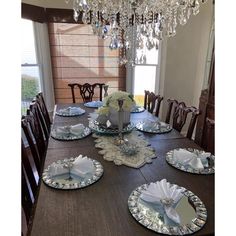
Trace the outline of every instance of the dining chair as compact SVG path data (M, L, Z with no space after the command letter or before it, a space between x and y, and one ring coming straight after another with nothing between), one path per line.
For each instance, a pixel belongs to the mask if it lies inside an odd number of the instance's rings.
M204 149L205 149L213 154L215 154L215 139L214 141L215 133L215 122L214 120L207 117L206 119L206 123L205 127L206 131L205 134Z
M191 113L191 118L189 123L187 132L186 137L190 139L192 138L192 136L196 123L197 119L200 114L200 110L193 106L189 107L188 108L184 102L178 102L177 100L173 99L169 99L167 100L168 104L167 113L165 122L169 124L172 123L173 128L180 132L185 124L189 113ZM171 118L172 116L172 120Z
M39 174L36 169L35 164L32 159L31 156L30 149L24 145L24 143L22 139L21 140L21 193L22 219L25 220L24 229L22 227L22 233L23 235L23 231L26 236L27 235L27 231L32 223L35 205L38 194L39 186Z
M147 109L148 112L153 113L154 109L156 108L155 112L155 116L159 117L159 114L161 103L163 99L164 98L159 95L155 95L154 93L147 90L144 90L144 108Z
M42 168L46 152L46 146L43 134L43 131L40 125L35 117L31 115L27 115L22 117L21 123L22 129L25 135L27 143L29 144L29 148L32 154L33 159L37 169L38 173L42 174L41 173Z
M43 114L39 104L37 101L33 101L29 106L29 109L27 109L27 115L33 115L41 127L43 131L43 135L45 140L45 142L47 142L50 134L50 124L48 127L47 122L45 119L45 116Z
M76 83L68 84L68 85L71 89L72 96L73 102L74 103L76 103L75 96L75 88L78 87L80 91L80 94L83 100L83 102L91 102L93 98L94 94L94 91L96 87L99 87L99 98L101 102L102 100L102 96L103 86L105 86L105 84L103 83L98 83L92 84L86 83L81 85L81 84Z
M50 131L50 127L52 122L51 121L44 99L42 92L40 92L40 94L39 92L37 96L36 94L36 97L35 102L38 103L39 106L43 116L48 130Z

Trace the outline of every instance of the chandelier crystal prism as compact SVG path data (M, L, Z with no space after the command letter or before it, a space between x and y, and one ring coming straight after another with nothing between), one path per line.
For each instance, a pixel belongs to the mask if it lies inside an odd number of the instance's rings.
M83 24L91 24L94 34L104 39L110 36L110 42L109 47L111 50L120 49L119 60L120 65L128 64L142 63L142 60L132 53L133 48L141 49L145 46L149 51L153 48L159 49L158 48L159 41L162 40L165 35L168 37L172 37L176 35L176 28L178 24L182 25L186 24L191 15L196 15L199 13L200 3L204 3L208 0L127 0L73 0L74 21L75 19L76 23L81 16ZM64 0L67 3L71 0Z

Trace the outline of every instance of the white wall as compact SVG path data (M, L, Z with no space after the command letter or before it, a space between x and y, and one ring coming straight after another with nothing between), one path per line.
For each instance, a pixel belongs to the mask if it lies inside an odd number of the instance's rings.
M196 16L191 16L187 24L183 26L179 25L177 29L177 33L175 37L167 39L167 43L163 42L163 49L161 61L160 89L159 93L163 95L164 99L162 117L165 117L166 113L166 102L167 98L174 98L180 101L184 101L188 105L192 105L198 107L200 94L202 89L203 84L209 38L213 15L213 5L211 0L210 0L205 4L201 4L200 13Z

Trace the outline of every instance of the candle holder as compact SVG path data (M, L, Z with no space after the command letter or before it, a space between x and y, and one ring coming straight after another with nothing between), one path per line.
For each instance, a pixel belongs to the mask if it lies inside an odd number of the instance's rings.
M108 95L108 88L109 86L108 85L104 85L104 97L107 97Z
M124 114L123 105L124 99L120 99L116 100L118 101L119 108L118 113L118 136L115 140L114 143L119 146L124 144L125 143L129 142L128 141L127 139L124 139L122 131L123 131L123 120Z

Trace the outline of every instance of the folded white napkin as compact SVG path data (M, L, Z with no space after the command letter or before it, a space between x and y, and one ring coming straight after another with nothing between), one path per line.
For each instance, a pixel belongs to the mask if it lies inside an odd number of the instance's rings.
M71 169L71 173L78 176L83 177L85 177L86 174L91 173L94 171L94 166L92 160L88 159L85 155L85 157L81 156L83 155L79 155L75 160Z
M67 168L64 168L62 164L54 163L52 165L51 163L50 169L50 173L52 177L65 174L69 173Z
M174 205L176 205L182 197L184 195L180 192L184 191L181 189L177 189L178 187L177 185L173 185L171 186L169 182L165 179L160 180L162 181L158 181L154 183L150 183L150 184L147 189L141 193L140 198L147 202L151 202L151 203L163 205L164 210L167 216L173 221L178 224L180 224L181 220L179 215L174 208Z
M63 110L66 112L68 112L72 114L82 112L80 111L84 111L79 107L69 107Z
M79 135L83 133L85 128L86 127L82 124L75 124L77 125L70 126L70 133L75 135Z
M71 161L72 166L70 172L70 173L84 178L86 174L91 173L94 171L94 166L92 160L88 159L86 156L84 157L81 155L79 155L72 163ZM69 174L69 168L67 168L62 164L57 163L53 163L50 167L50 172L51 176L56 176L65 174Z
M66 135L70 134L70 126L64 126L62 127L57 127L56 130L57 135Z
M166 124L159 121L146 120L143 125L144 128L147 129L152 129L157 130L161 128L165 128L166 126Z
M84 132L85 126L82 124L75 124L77 125L69 126L57 127L56 130L57 135L67 135L71 134L78 135L82 134Z
M99 107L103 105L103 102L101 101L92 101L88 103L87 104L91 106L95 106Z
M203 152L198 154L191 152L185 149L180 149L176 150L176 148L173 153L173 159L178 162L184 165L189 165L195 169L204 169L204 166L208 167L208 162L206 158L212 155L208 152Z

